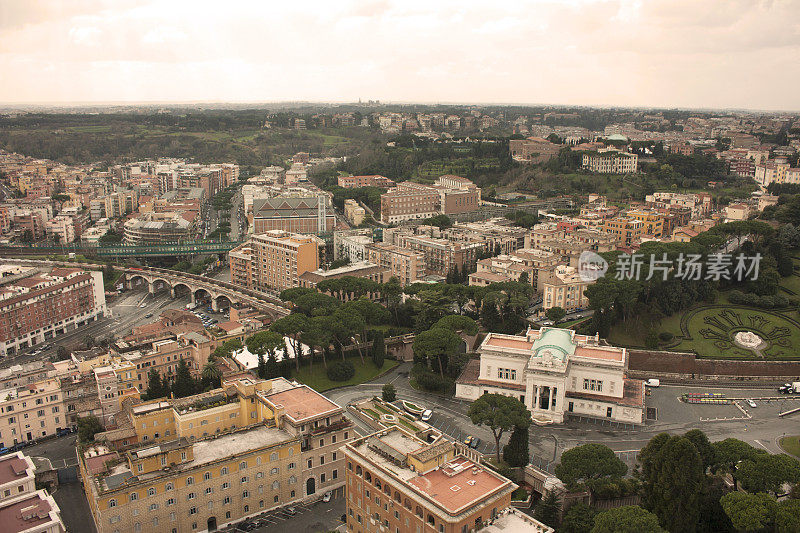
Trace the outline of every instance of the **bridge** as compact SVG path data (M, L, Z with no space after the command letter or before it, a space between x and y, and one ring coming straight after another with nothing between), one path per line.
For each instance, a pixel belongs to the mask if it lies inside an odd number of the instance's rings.
M214 310L236 303L246 304L270 316L272 320L288 315L290 311L280 299L269 293L248 289L218 279L154 267L136 267L114 266L118 270L122 270L126 276L124 282L128 288L146 287L151 294L168 289L172 298L188 294L191 302L195 304L198 299L209 299ZM5 259L5 261L33 266L46 267L57 266L95 270L102 270L104 264L24 259Z
M62 245L33 243L28 245L12 245L0 246L0 252L4 257L26 255L65 255L71 253L86 255L94 255L104 258L178 256L218 253L225 253L242 243L235 241L185 241L178 243L133 245L121 244L105 244L91 245L70 243Z

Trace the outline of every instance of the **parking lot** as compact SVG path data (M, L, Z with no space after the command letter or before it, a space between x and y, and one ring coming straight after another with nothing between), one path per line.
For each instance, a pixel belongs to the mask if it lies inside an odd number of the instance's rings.
M469 436L480 439L478 445L473 448L482 453L487 454L494 453L495 449L494 437L484 435L488 430L474 426L470 423L466 424L461 420L439 410L434 411L428 423L455 441L462 442Z
M288 506L270 511L246 521L258 524L257 528L249 530L255 533L281 533L290 530L294 533L315 533L332 531L342 524L341 518L345 513L344 487L342 487L333 492L331 501L325 503L321 500ZM231 532L238 530L233 526L225 529ZM294 515L288 511L290 507L294 509Z

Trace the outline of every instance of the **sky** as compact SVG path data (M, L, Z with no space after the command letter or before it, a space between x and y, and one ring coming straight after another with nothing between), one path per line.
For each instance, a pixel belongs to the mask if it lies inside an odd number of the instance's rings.
M800 0L608 0L514 1L430 0L326 0L190 1L150 0L0 0L0 102L9 103L354 101L372 99L397 102L454 103L536 103L574 105L800 110Z

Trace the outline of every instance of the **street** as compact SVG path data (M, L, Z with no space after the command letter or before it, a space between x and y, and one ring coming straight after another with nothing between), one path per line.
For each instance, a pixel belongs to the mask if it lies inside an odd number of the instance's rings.
M563 451L586 443L599 443L609 446L625 462L632 466L635 462L637 453L654 436L662 432L677 434L697 428L703 430L712 441L736 438L773 453L781 453L776 441L800 419L800 413L782 419L776 415L794 406L800 408L800 396L782 396L770 389L706 388L664 385L652 390L646 401L647 407L655 407L659 418L636 427L619 425L605 420L569 420L562 425L541 427L530 426L531 462L551 472ZM467 416L469 402L454 399L413 389L407 381L411 363L403 363L384 376L372 382L327 392L326 396L343 406L355 401L381 395L382 384L389 382L396 386L398 399L408 399L434 411L430 424L452 439L462 442L468 434L481 439L478 450L484 454L495 453L495 442L490 430L484 426L476 427ZM759 398L769 395L777 398L769 401L756 400L757 408L751 408L743 400L731 405L698 405L682 403L679 398L683 392L721 392L732 398ZM350 413L360 434L371 430ZM508 434L503 434L501 446L507 442Z

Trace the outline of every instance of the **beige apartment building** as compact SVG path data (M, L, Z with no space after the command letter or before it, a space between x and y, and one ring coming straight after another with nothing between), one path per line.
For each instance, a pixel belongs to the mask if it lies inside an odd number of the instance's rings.
M347 508L347 530L354 533L376 532L465 533L480 530L510 506L511 494L516 487L513 482L481 464L457 452L455 444L441 437L433 443L427 443L401 427L392 427L357 439L346 445L343 450L347 460L346 504ZM509 531L547 532L552 530L532 520L530 526Z
M423 254L426 273L446 276L457 268L460 273L466 268L470 268L475 264L479 252L484 250L484 243L453 242L447 239L430 237L423 235L413 235L399 233L395 236L395 243L402 248Z
M68 427L59 379L49 379L26 386L11 388L0 391L0 439L0 447L7 447L20 442L25 442L56 434L58 430Z
M130 404L125 408L136 443L130 446L118 446L119 430L96 435L99 444L82 452L79 465L93 519L99 533L138 533L144 530L174 532L214 531L229 524L274 508L316 497L329 490L340 492L345 480L345 459L340 447L356 437L349 421L344 416L343 409L307 386L290 383L284 379L260 380L247 377L223 382L223 388L187 398Z
M352 199L347 199L344 203L344 213L345 217L352 225L357 226L362 224L366 216L366 212L364 208L360 206L356 200Z
M542 309L546 310L555 307L560 307L569 312L574 310L588 307L588 298L584 295L585 288L594 282L582 279L574 267L559 265L554 268L553 274L546 279L541 280L543 295Z
M403 286L413 283L422 279L425 275L425 257L423 253L410 250L394 245L383 243L374 243L366 246L367 260L371 263L375 264L389 271L389 277L396 277Z
M432 187L411 182L401 182L394 188L381 196L381 221L388 224L401 222L407 220L423 219L438 215L440 207L440 192Z
M638 155L612 150L606 150L582 155L582 168L589 171L599 173L611 173L615 174L636 173L638 164Z
M59 507L53 498L44 490L37 490L35 480L35 466L32 460L21 452L17 452L0 457L0 530L4 533L62 533L66 531L61 519Z
M250 289L263 290L281 290L299 286L302 273L319 269L319 241L315 236L289 233L284 231L274 230L252 236L247 242L229 252L229 262L231 266L231 282Z

